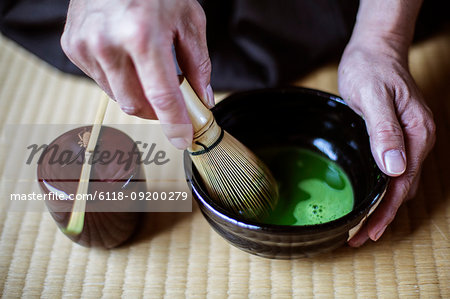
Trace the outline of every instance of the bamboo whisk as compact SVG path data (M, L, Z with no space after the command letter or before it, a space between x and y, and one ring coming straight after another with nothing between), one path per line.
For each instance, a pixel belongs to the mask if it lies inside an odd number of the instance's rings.
M188 112L192 122L194 131L193 143L188 150L192 160L204 182L208 192L221 206L236 214L253 219L259 219L275 208L275 204L278 200L278 190L276 182L269 170L251 151L217 124L211 111L204 106L185 78L180 78L181 83L180 88L184 97Z

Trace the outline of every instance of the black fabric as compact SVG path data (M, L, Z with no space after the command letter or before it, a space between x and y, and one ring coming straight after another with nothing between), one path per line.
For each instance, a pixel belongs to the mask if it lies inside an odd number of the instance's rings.
M281 85L288 83L316 67L340 56L350 36L358 7L358 0L316 0L312 1L300 0L240 0L214 1L202 0L201 2L207 16L207 40L213 67L212 78L212 85L215 90L238 90ZM69 0L0 0L0 30L5 35L44 60L65 72L80 75L84 75L64 54L60 46L60 38L63 28ZM423 38L442 24L442 20L449 20L445 7L446 0L425 0L417 30L417 37Z
M60 43L60 37L63 31L69 0L0 0L0 30L4 35L13 40L34 54L62 71L78 75L84 75L84 73L67 58L61 48Z
M279 85L291 81L320 64L339 56L350 36L359 2L352 0L346 1L324 0L307 1L289 0L279 1L261 0L209 1L205 0L203 5L207 18L207 40L213 67L212 84L215 89L245 89Z

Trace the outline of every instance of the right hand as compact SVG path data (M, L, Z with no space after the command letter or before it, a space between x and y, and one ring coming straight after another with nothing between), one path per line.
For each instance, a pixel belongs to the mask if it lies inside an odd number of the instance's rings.
M62 47L69 59L94 80L110 97L118 102L122 110L128 114L150 119L158 119L164 124L191 124L180 89L171 47L174 44L179 65L195 91L209 108L215 104L210 82L211 65L206 44L206 18L203 10L196 0L150 0L144 1L94 0L72 0L69 7L66 25L61 40ZM179 149L186 149L192 143L192 130L181 129L183 126L171 126L164 131L170 142Z

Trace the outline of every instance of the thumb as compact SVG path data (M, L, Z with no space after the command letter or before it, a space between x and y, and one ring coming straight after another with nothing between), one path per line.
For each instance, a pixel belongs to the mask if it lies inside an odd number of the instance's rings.
M379 168L387 175L395 177L403 174L406 169L406 159L404 138L402 128L398 121L392 99L388 98L376 99L372 101L365 101L371 105L363 105L362 111L365 119L368 132L370 139L372 153Z

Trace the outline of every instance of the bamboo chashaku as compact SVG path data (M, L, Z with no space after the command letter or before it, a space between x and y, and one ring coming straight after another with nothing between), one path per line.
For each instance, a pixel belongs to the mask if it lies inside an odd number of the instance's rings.
M209 194L215 200L224 208L236 214L252 219L259 219L267 215L275 206L278 200L278 188L275 180L265 164L256 157L256 155L231 135L218 126L211 112L206 108L192 89L186 79L182 78L180 87L193 125L194 133L193 143L188 150L192 160L203 180Z
M109 100L109 97L104 93L102 93L102 97L98 106L93 126L88 138L85 153L85 161L89 161L96 146ZM75 200L67 227L63 230L66 234L77 235L83 231L86 208L86 199L84 198L81 200ZM91 170L91 163L84 163L81 171L79 183L77 189L77 194L87 194L88 192Z

